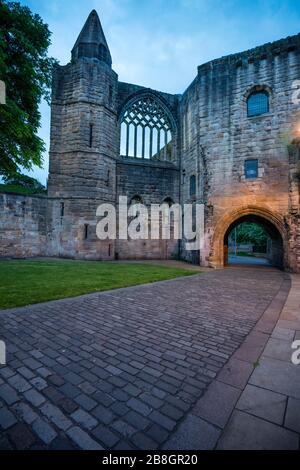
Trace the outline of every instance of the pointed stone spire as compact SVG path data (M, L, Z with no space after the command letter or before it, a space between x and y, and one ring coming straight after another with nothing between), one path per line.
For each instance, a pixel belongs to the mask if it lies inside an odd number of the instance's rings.
M111 56L101 24L99 17L96 11L92 10L72 50L72 61L75 61L81 58L93 58L102 61L111 66L112 62Z

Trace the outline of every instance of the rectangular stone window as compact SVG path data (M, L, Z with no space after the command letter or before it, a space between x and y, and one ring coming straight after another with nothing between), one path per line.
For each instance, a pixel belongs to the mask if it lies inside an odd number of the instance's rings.
M61 202L60 205L60 216L61 218L64 217L64 211L65 207L64 206L64 202Z
M257 178L258 176L258 160L256 159L250 159L245 161L245 177L246 179L250 179Z
M88 224L84 224L84 239L87 240L88 238L89 226Z
M92 148L93 144L93 126L94 128L93 124L90 124L89 131L89 147Z

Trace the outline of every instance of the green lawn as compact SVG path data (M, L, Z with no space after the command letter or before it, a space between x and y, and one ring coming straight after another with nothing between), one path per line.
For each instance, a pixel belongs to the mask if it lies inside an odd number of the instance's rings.
M7 261L0 261L0 309L4 309L58 299L76 296L88 293L113 289L164 280L195 274L195 271L186 269L135 263L120 263L77 261L52 261L11 260Z

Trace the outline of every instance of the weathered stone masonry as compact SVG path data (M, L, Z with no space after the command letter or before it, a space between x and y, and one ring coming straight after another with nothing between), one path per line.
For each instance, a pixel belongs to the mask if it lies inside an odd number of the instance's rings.
M226 261L226 247L228 231L241 220L255 220L264 224L273 241L274 263L300 273L300 229L299 182L300 106L294 96L296 80L300 80L300 34L241 53L228 56L199 66L197 77L182 95L172 95L121 82L111 67L111 55L97 13L92 11L73 49L71 63L55 68L53 85L50 161L48 198L32 198L2 195L1 200L5 208L0 214L4 243L1 242L1 256L28 256L43 255L90 259L120 259L167 258L180 255L183 259L198 260L204 266L221 267ZM96 236L96 207L103 202L117 204L119 195L128 197L129 202L137 197L148 206L152 203L160 204L165 200L182 203L205 203L205 245L200 254L186 251L184 242L155 240L125 241L99 241ZM268 112L250 118L247 113L247 100L254 91L267 93L269 101ZM138 148L137 135L142 128L137 123L135 137L131 134L124 148L121 129L136 129L124 121L125 112L144 125L142 145ZM250 159L258 160L258 176L252 179L245 178L245 161ZM145 133L153 126L153 135L158 121L163 128L150 138L155 147L157 138L158 150L146 147ZM195 177L195 193L191 194L191 177ZM23 203L26 207L23 219L18 215ZM172 140L167 136L167 123L171 130ZM15 236L18 249L12 251ZM30 238L28 230L33 230L34 236Z

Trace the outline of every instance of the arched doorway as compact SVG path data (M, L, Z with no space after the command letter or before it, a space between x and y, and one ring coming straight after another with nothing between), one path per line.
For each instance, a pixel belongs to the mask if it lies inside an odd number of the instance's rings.
M225 213L221 218L219 217L213 231L209 259L209 266L217 268L223 267L227 262L228 251L227 253L228 243L226 246L227 238L231 230L242 222L254 221L260 223L268 233L273 242L273 258L272 263L285 269L289 268L288 247L288 235L286 231L286 227L283 219L278 213L271 211L268 208L249 205L240 207L230 212ZM275 256L276 246L278 247L277 254ZM275 262L275 257L278 260Z
M273 266L282 269L284 265L284 257L283 240L281 234L276 226L269 220L256 214L243 215L232 222L227 229L224 236L224 265L256 265Z

